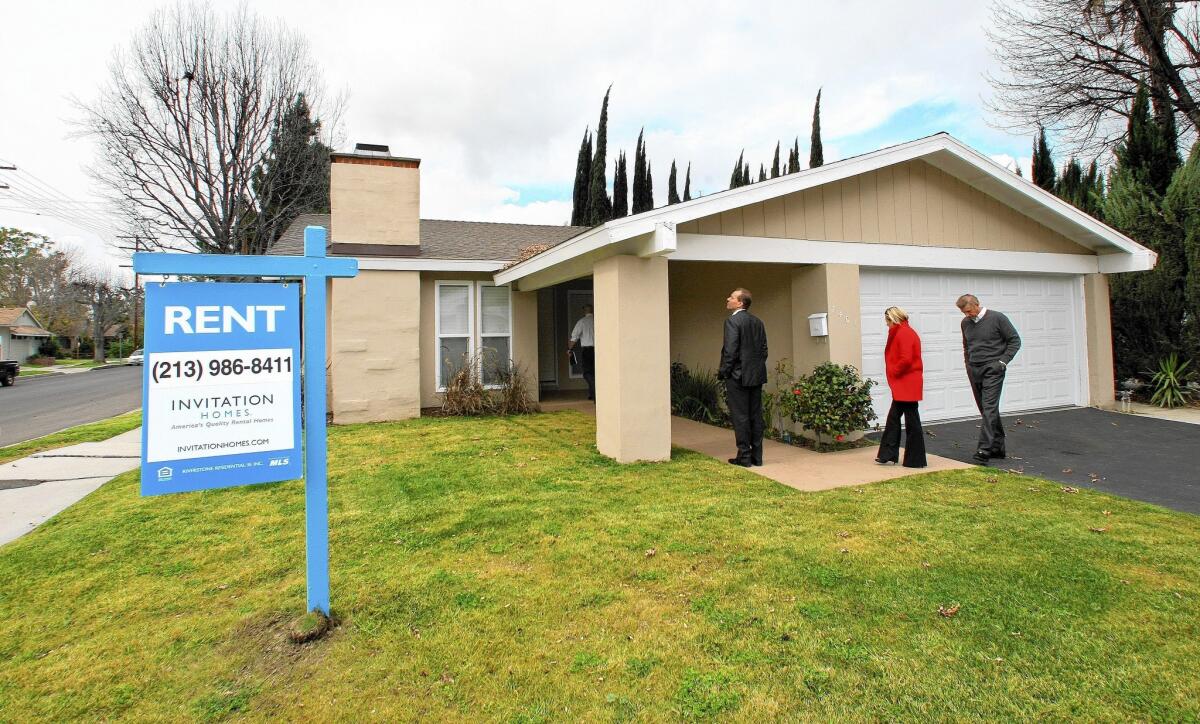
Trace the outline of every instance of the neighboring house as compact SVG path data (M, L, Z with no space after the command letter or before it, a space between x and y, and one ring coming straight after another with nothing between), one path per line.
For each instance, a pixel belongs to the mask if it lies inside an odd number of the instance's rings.
M771 366L786 358L802 373L825 361L851 364L883 382L884 309L894 304L906 308L923 340L926 385L922 416L931 421L969 416L975 411L963 368L957 296L974 292L985 306L1008 313L1022 335L1024 347L1009 371L1002 405L1005 412L1113 403L1114 389L1107 275L1153 268L1156 254L943 133L785 176L611 221L592 229L419 220L419 161L369 153L333 154L330 216L301 217L271 253L300 253L302 228L309 223L331 227L331 254L360 257L360 277L333 281L330 308L330 396L336 422L413 418L423 406L437 405L444 366L483 346L508 354L546 389L580 386L565 367L565 338L583 303L595 303L597 358L597 445L601 452L620 461L668 459L670 454L669 365L673 361L711 370L717 365L727 294L742 285L754 293L753 311L767 324ZM827 314L827 335L810 335L809 317ZM886 383L876 388L876 407L886 410Z
M0 359L14 360L23 362L30 357L37 355L39 346L53 334L43 329L30 310L24 307L0 307Z

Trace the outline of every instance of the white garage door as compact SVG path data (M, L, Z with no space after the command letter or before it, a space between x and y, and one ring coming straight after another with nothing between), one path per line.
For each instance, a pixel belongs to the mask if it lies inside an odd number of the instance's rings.
M1087 375L1081 299L1082 287L1079 276L1021 275L862 269L860 287L863 343L863 373L879 382L873 391L876 412L883 420L892 399L885 379L883 354L887 336L882 312L893 304L906 310L922 341L924 370L924 400L921 407L922 420L944 420L974 416L978 413L965 375L960 324L962 317L954 302L963 293L975 294L984 306L1007 314L1022 337L1022 349L1008 370L1001 403L1003 413L1082 404L1083 381Z

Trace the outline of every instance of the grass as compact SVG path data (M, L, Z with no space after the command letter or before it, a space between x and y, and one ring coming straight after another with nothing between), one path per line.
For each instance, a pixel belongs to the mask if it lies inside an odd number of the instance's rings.
M334 428L330 435L332 597L337 629L311 645L289 644L286 632L305 607L302 485L294 482L152 498L138 498L136 473L122 475L36 531L0 549L0 720L420 720L559 721L833 719L1084 719L1197 720L1200 710L1200 518L1092 492L1065 493L1059 484L986 470L934 473L817 494L803 494L696 453L677 450L670 463L618 466L594 452L592 420L573 411L516 418L442 419Z
M35 453L85 442L101 441L141 426L141 410L95 422L66 429L49 435L0 448L0 465Z
M53 374L52 370L33 367L22 367L18 373L18 377L28 377L49 374Z

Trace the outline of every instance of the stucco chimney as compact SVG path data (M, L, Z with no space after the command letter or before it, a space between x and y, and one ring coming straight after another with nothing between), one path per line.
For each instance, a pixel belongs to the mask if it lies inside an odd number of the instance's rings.
M387 146L358 144L354 152L331 154L330 196L332 236L336 245L385 245L414 249L419 246L419 159L391 156Z

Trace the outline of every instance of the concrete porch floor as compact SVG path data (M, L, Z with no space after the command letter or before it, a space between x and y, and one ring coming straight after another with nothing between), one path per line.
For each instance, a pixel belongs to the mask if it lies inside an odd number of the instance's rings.
M874 463L875 446L833 453L821 453L771 440L764 440L764 466L745 469L756 474L801 491L819 491L882 481L928 472L970 468L974 466L931 454L927 456L928 468L912 469L896 465L881 466ZM677 417L672 417L672 445L711 456L724 462L735 453L733 431ZM540 402L543 411L574 410L595 416L594 402L566 397L557 397Z

